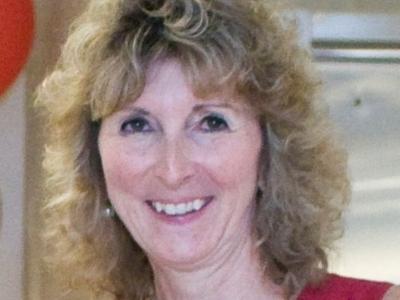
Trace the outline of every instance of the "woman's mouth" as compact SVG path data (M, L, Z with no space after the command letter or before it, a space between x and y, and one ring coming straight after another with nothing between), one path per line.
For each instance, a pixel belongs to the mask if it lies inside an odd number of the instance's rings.
M190 201L176 203L165 201L155 201L149 200L145 202L157 213L162 214L167 216L176 217L183 216L197 212L203 209L213 198L211 195L210 197L198 198L194 198Z

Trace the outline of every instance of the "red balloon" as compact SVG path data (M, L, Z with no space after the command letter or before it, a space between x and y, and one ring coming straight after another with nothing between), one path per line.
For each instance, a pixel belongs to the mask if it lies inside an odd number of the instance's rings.
M30 0L0 0L0 96L10 86L17 77L26 62L33 42L34 26L34 16L33 5Z

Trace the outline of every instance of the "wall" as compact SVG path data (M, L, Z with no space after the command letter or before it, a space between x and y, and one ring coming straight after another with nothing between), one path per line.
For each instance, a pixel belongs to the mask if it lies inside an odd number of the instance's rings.
M5 300L21 299L23 291L22 285L23 267L23 250L24 228L23 224L24 188L24 159L25 127L25 114L24 110L26 77L23 73L17 81L0 99L0 206L1 204L0 214L0 299Z
M311 0L291 0L287 1L289 6L292 6L296 8L308 9L314 11L338 11L342 12L363 13L381 13L400 14L400 1L396 0L382 0L378 1L374 0L325 0L321 1Z

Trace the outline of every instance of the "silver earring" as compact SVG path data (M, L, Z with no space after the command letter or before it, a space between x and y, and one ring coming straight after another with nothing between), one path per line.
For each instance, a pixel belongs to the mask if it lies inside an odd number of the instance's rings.
M116 215L116 213L112 206L108 206L110 207L106 207L103 211L103 215L108 218L114 218Z

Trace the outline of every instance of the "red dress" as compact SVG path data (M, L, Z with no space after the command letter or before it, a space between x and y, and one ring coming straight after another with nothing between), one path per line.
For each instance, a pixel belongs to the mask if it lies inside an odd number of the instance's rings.
M317 287L308 286L304 289L298 298L298 300L381 300L386 292L393 285L386 282L379 282L349 278L339 276L337 275L331 274Z

